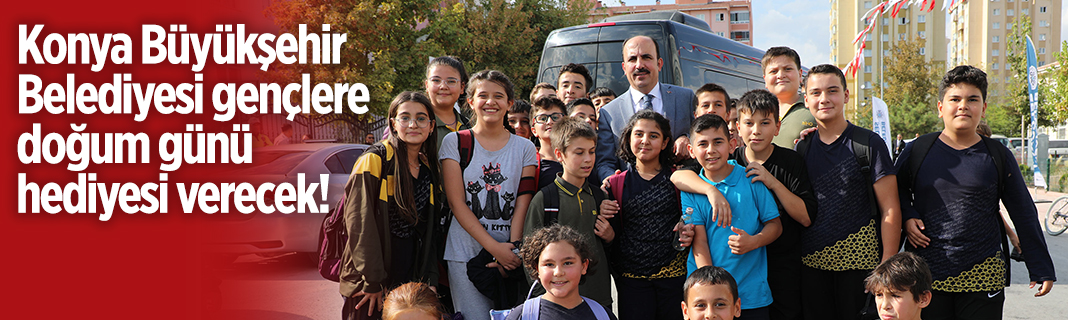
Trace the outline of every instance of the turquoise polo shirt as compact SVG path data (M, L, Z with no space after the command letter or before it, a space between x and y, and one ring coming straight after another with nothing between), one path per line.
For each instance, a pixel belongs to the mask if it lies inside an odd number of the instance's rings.
M681 202L683 210L689 207L694 209L692 224L705 227L711 257L714 265L723 268L733 276L738 284L742 309L751 309L769 306L772 301L771 292L767 282L767 264L766 247L761 247L741 255L732 254L728 244L729 237L736 234L729 227L719 227L711 218L712 208L704 194L681 192ZM743 230L750 235L758 234L766 222L780 216L772 193L760 182L751 183L751 178L746 177L745 169L731 160L727 163L733 167L731 174L721 182L712 182L705 175L705 169L701 170L700 176L704 181L713 185L728 199L732 216L731 220L732 226ZM687 262L687 275L693 273L697 268L692 249Z

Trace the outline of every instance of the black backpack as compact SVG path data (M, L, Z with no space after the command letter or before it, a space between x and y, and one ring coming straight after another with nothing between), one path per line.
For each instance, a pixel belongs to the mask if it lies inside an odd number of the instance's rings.
M919 137L910 143L912 146L911 152L905 164L901 166L901 170L906 170L908 171L898 173L899 185L903 188L907 188L908 192L900 196L909 197L907 201L912 202L915 188L916 176L927 154L940 135L940 132L934 132ZM997 184L997 189L998 199L1002 198L1007 173L1005 169L1006 165L1004 159L1004 155L999 142L985 136L980 135L990 154L994 161L998 177ZM1005 285L1008 286L1010 281L1009 273L1010 263L1008 263L1010 253L1003 219L999 211L997 215L1000 222L999 227L1001 231L1002 252L1005 262L1006 270ZM907 177L908 180L902 181L901 177Z
M559 223L559 191L557 186L554 182L543 187L540 191L543 195L544 213L543 224L544 228ZM600 203L605 199L604 193L598 188L590 187L590 190L594 197L595 205L599 207Z

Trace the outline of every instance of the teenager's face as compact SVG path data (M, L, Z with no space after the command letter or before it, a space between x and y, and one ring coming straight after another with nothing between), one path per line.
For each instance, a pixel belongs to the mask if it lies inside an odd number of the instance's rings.
M447 107L451 107L456 103L464 89L464 85L460 81L460 73L456 69L446 65L435 65L430 68L425 83L428 96L434 106L441 108Z
M887 288L883 288L873 292L880 317L883 320L919 320L920 318L922 309L929 305L931 297L931 292L926 292L921 295L919 301L916 301L910 290L900 291Z
M404 141L408 146L420 146L429 136L431 131L434 130L434 124L429 116L429 112L423 104L412 101L402 103L398 108L397 115L390 121L400 140Z
M565 173L573 177L579 177L584 179L590 175L595 161L595 152L596 142L592 139L577 137L572 139L566 151L555 150L557 159L559 160Z
M691 157L697 160L706 171L714 173L719 171L727 166L728 157L735 146L734 140L727 136L724 128L710 128L705 130L691 134L691 144L689 148Z
M507 115L508 125L513 128L518 136L529 139L532 135L531 128L531 123L529 115L525 112L521 113L516 112L512 112Z
M538 261L538 274L540 282L546 290L545 299L558 304L565 301L573 302L581 298L578 287L582 276L587 272L588 261L582 259L575 248L569 242L559 241L548 244L543 250Z
M599 113L599 111L603 106L607 104L615 98L614 96L601 96L592 99L595 108Z
M655 121L647 119L641 119L636 122L634 127L630 134L630 147L638 162L649 162L658 163L660 152L670 145L667 141L664 134Z
M729 102L724 94L720 92L703 92L697 96L698 104L695 113L695 118L707 114L714 114L718 115L726 120L728 117L728 110L727 106Z
M844 88L840 79L835 74L813 74L808 77L807 88L804 99L806 104L814 118L822 122L839 118L844 119L843 109L848 100L848 90Z
M740 299L736 298L732 299L732 295L728 284L716 284L712 285L699 283L687 289L687 299L681 305L685 320L708 320L712 319L721 320L731 320L741 315Z
M571 114L568 116L572 117L576 117L580 119L591 126L592 128L596 130L598 126L597 115L595 108L591 105L581 104L577 104L572 107Z
M943 120L946 129L961 131L974 131L985 114L987 105L982 97L981 91L972 84L958 83L948 87L941 101L938 102L939 117Z
M551 108L541 109L535 112L533 117L534 121L533 130L534 135L544 140L548 140L553 125L565 116L566 116L561 109L554 107Z
M631 87L638 89L639 92L647 93L653 89L658 82L658 74L663 64L656 51L655 45L651 39L646 37L640 37L628 41L623 49L623 59L622 66Z
M531 100L531 104L532 103L537 100L544 97L553 97L557 96L556 92L552 89L548 88L538 88L533 100Z
M801 71L795 63L795 61L789 57L783 55L774 57L770 59L764 70L764 80L766 89L773 94L777 96L786 93L796 92L800 86L801 82Z
M772 140L778 133L780 125L776 120L777 115L772 115L761 112L755 112L757 114L739 113L738 124L738 132L743 143L749 148L756 152L762 152L771 146Z
M505 115L514 101L509 100L504 87L492 81L483 80L477 82L473 96L468 98L468 102L472 108L479 123L484 122L487 124L497 124L499 127L505 119Z
M580 74L569 72L560 74L557 87L557 96L561 98L566 104L577 99L586 97L587 86L585 83L585 78Z

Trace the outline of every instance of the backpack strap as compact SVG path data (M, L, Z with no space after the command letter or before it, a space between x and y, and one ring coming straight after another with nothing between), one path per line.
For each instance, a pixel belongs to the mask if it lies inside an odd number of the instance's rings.
M607 313L604 307L597 302L591 299L586 297L582 297L583 299L588 305L593 312L597 320L611 320Z
M629 171L624 171L617 175L613 175L608 178L611 195L616 201L620 201L622 198L622 194L624 186L625 177Z
M458 141L458 147L460 155L460 160L461 172L467 169L473 155L474 136L471 130L469 129L457 131Z
M922 163L933 144L940 134L940 132L933 132L917 138L911 142L912 146L911 152L905 167L909 170L907 175L910 180L906 182L908 187L914 190L914 184L916 180L916 176Z
M999 201L1002 197L1004 188L1006 172L1005 171L1004 155L1002 151L1002 145L990 138L981 135L983 142L984 142L995 165L998 177L997 180L997 194ZM1001 232L1001 236L1002 252L1003 258L1006 263L1005 286L1009 286L1011 276L1010 267L1011 263L1008 263L1010 257L1010 253L1004 219L1000 212L1000 207L997 215Z
M544 215L543 218L543 226L548 227L554 224L557 224L559 220L559 191L556 184L549 184L539 190L543 196Z
M542 166L541 162L541 158L540 151L539 153L536 149L535 156L536 154L536 171L534 177L535 182L535 186L540 186L540 179Z
M871 164L872 156L870 144L870 136L871 132L860 127L854 126L851 139L852 140L853 152L861 172L867 184L866 188L871 208L872 217L878 220L880 216L878 203L875 196L874 187L874 182L871 177L872 168Z
M538 320L540 315L540 302L541 298L539 295L538 297L534 297L527 300L523 303L523 310L520 320Z
M813 139L814 134L810 133L809 135L799 140L795 146L795 151L799 153L803 159L805 157L810 148L810 139Z

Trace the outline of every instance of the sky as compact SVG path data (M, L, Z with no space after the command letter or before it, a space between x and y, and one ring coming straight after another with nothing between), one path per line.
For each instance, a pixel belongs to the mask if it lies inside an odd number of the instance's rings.
M802 64L809 67L825 63L830 63L830 15L830 0L757 0L752 2L753 46L765 50L774 46L787 46L797 50L802 59ZM626 0L627 5L644 5L655 4L656 0ZM1068 36L1068 21L1062 21L1061 32L1063 42ZM618 6L618 0L602 0L607 6ZM1062 16L1068 17L1068 5L1062 5ZM662 4L676 3L672 0L662 0ZM940 10L942 0L938 5L935 10Z

